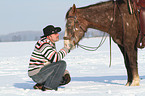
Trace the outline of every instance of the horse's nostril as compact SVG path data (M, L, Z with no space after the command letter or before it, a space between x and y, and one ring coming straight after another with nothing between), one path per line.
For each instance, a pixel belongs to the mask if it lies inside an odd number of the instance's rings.
M70 40L70 38L68 37L63 37L64 40Z
M66 37L63 37L64 40L66 40Z

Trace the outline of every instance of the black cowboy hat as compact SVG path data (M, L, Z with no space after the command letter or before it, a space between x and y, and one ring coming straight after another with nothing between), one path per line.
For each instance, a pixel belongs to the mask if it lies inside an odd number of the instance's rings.
M61 28L59 27L54 27L53 25L49 25L47 26L43 29L43 33L44 35L40 37L43 38L41 37L46 37L52 34L55 34L61 31Z

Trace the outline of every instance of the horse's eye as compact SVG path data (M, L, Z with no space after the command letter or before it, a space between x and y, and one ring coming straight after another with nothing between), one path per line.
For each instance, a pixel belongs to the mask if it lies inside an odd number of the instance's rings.
M67 23L67 27L71 27L71 23Z

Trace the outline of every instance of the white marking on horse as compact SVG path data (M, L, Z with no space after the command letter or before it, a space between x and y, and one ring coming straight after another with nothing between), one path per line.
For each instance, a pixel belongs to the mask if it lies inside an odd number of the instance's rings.
M127 21L126 25L129 26L129 23Z

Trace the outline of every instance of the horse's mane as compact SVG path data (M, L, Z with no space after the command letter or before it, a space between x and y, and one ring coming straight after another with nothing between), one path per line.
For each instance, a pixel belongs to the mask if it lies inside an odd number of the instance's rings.
M110 2L116 2L114 0L110 0L106 2L101 2L94 4L83 7L78 8L76 9L81 9L90 8L95 6L99 6L97 5L101 6L102 4L102 6L108 4ZM116 1L119 5L125 3L125 0L116 0ZM70 11L72 8L71 6L70 9L67 11L65 19L66 18L67 19Z

